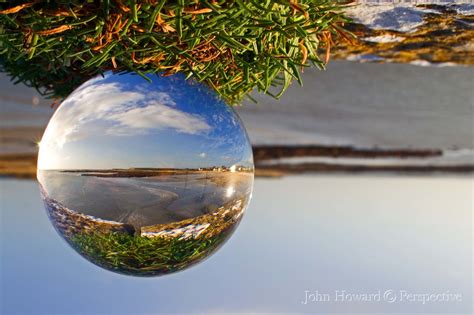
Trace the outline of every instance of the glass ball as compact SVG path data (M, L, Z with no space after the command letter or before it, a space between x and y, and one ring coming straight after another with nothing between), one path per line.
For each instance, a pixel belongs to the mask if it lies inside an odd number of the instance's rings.
M83 84L64 100L49 122L40 144L37 177L47 213L55 229L78 253L95 264L109 270L128 275L147 276L163 275L184 269L208 257L228 239L238 225L250 200L253 184L254 169L252 151L246 132L236 113L205 86L180 75L167 76L148 75L149 82L135 74L117 74L107 73Z

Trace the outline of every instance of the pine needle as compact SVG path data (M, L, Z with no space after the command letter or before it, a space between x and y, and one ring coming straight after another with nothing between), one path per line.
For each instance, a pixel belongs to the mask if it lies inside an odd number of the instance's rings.
M295 78L301 84L300 70L311 65L321 68L328 62L331 48L340 39L347 39L352 36L342 28L347 20L341 12L337 2L328 0L207 0L89 1L63 1L49 2L36 1L22 4L0 3L0 71L6 72L17 82L22 82L39 90L42 94L52 98L64 98L83 82L105 71L148 73L167 75L182 72L189 78L202 82L211 87L230 104L237 104L255 88L272 96L281 96Z

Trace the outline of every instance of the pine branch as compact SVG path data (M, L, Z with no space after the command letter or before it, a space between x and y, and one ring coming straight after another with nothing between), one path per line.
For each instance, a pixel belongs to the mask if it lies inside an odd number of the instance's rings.
M116 72L132 71L139 74L154 73L169 75L179 72L209 85L230 104L238 103L255 88L274 97L280 97L294 79L302 84L300 73L304 68L312 65L322 69L329 58L330 48L338 38L348 37L342 26L347 22L336 2L328 0L186 0L127 1L111 0L90 2L76 1L34 1L15 5L10 2L0 4L0 70L9 73L16 82L22 82L37 89L44 95L55 98L63 98L83 82L92 77L109 70Z

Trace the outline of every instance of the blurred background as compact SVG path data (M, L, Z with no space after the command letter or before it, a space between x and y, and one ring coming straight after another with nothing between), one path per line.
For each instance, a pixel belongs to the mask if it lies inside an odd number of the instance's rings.
M406 313L470 313L472 303L473 115L473 74L470 68L454 67L424 67L396 64L364 64L340 61L331 63L325 72L305 71L305 87L294 86L279 102L266 98L259 98L259 104L245 104L237 109L247 128L256 153L257 174L252 202L239 229L227 244L207 261L186 271L160 278L140 279L114 274L94 266L78 255L61 240L49 223L40 198L38 187L28 166L33 161L42 132L54 109L32 89L12 84L6 76L1 77L1 126L3 170L6 175L0 179L1 203L1 259L2 309L5 314L76 314L235 313L393 312ZM404 291L415 294L459 294L461 299L423 302L403 299ZM359 302L337 299L340 294L379 294L383 296L380 301ZM384 301L383 294L392 290L400 301ZM307 294L329 294L329 302L322 296L306 303Z
M363 61L398 61L406 64L380 64L338 60L330 63L326 71L305 70L303 87L294 84L279 101L255 94L258 103L247 102L236 108L246 127L254 149L256 176L253 198L240 227L223 248L205 262L185 271L159 278L136 278L115 274L99 268L79 256L57 235L46 216L35 179L36 151L43 131L55 108L32 89L12 83L5 74L0 74L0 211L0 277L1 281L0 308L2 314L138 314L311 313L472 314L472 274L474 180L474 72L462 62L471 60L472 52L460 61L458 53L438 62L412 48L412 60L399 60L400 55L386 47L392 38L378 32L364 52L346 51L343 59ZM405 13L397 11L406 25L419 26L420 10L406 9ZM397 25L377 22L373 11L365 11L364 25L394 29ZM469 6L456 10L473 10Z

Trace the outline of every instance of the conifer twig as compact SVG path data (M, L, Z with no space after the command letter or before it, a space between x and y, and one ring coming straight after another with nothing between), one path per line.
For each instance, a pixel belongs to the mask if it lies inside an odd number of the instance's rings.
M328 59L331 46L339 39L350 38L350 34L343 30L343 25L347 21L336 2L329 0L167 0L129 1L124 0L94 1L63 1L43 1L27 2L22 4L0 3L0 70L9 73L14 80L36 88L43 94L55 98L63 98L84 81L105 71L123 72L154 73L169 75L179 72L209 85L230 104L238 103L255 88L260 91L276 97L281 96L295 78L301 84L300 70L312 65L323 69Z

